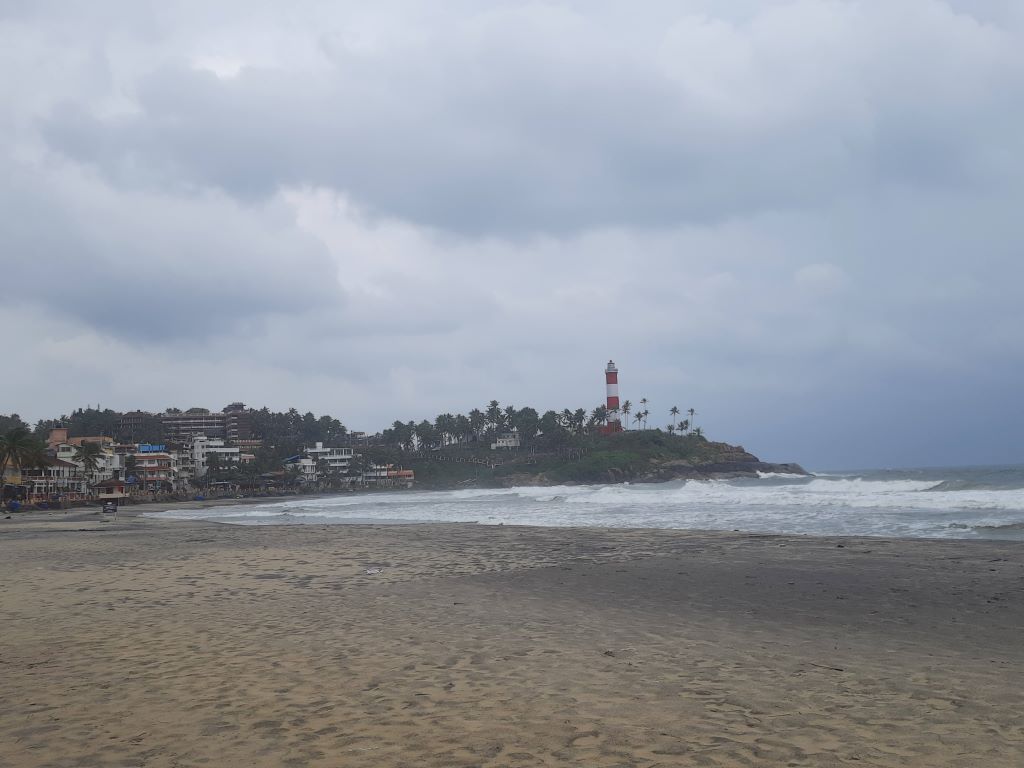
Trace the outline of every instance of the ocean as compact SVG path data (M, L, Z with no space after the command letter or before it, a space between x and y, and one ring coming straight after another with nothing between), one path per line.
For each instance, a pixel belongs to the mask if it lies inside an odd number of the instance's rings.
M1024 466L988 466L982 467L815 473L813 477L767 474L755 479L680 481L657 484L588 485L483 490L374 492L323 497L291 497L286 500L196 509L179 509L147 514L158 518L200 520L247 525L447 522L472 522L486 525L579 526L690 529L821 535L859 535L892 537L1024 540Z

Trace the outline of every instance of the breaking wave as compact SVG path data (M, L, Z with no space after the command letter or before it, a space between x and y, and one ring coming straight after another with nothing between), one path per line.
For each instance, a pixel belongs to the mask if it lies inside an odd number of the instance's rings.
M471 522L544 526L642 527L827 535L860 535L963 538L1024 538L1024 468L983 468L968 470L912 470L802 476L768 473L756 478L640 484L538 487L358 494L195 509L170 510L153 515L169 519L194 519L247 525L373 523Z

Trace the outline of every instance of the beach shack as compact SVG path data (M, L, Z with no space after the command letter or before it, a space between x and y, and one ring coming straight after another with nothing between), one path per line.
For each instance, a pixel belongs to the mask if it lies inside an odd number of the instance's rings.
M119 505L123 499L127 498L126 485L126 480L113 478L94 484L92 487L98 499L106 505L107 502L111 502L116 505Z

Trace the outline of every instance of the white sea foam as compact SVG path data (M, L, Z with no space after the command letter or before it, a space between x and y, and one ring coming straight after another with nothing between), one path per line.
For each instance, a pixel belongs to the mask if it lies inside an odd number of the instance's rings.
M249 525L346 523L351 522L476 522L552 526L638 527L740 530L787 533L949 537L993 535L1018 536L1024 523L1024 488L1008 489L935 490L944 476L884 477L834 476L812 478L771 474L757 479L694 481L665 483L464 490L445 492L398 492L287 499L270 503L168 511L155 516L176 519L198 519Z

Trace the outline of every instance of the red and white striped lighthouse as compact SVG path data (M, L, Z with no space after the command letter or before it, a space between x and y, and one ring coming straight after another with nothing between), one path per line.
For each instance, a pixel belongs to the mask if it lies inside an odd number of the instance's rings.
M620 404L618 382L618 370L613 361L610 359L605 370L606 384L606 395L607 399L606 406L609 413L606 429L604 431L608 433L621 431L622 429L619 413Z

